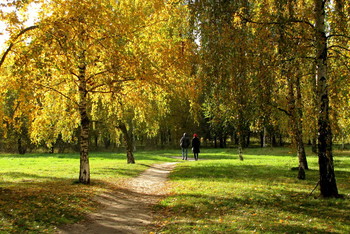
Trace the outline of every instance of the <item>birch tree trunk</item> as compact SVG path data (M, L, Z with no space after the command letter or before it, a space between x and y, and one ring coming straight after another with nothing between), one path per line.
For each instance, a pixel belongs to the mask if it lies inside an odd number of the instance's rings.
M297 150L297 154L299 162L299 166L298 179L300 179L304 180L306 177L305 173L305 169L307 169L307 164L305 150L303 140L301 124L301 120L297 110L297 104L296 97L294 93L294 83L292 79L288 76L287 80L288 86L288 102L290 118L291 123L292 127L293 135L295 142Z
M302 103L301 89L300 78L300 74L298 74L296 78L296 101L295 103L296 107L296 111L297 119L296 117L297 135L298 149L299 167L301 167L306 170L309 170L308 166L303 138L303 125L302 127L303 121L302 122L303 117L302 106L301 101Z
M320 189L322 197L339 197L334 170L332 150L332 134L329 116L329 105L327 71L327 41L325 23L325 5L328 0L315 0L315 28L316 62L316 73L317 89L318 113L318 156L319 162L320 184Z
M135 163L134 154L133 156L134 146L133 135L132 130L130 131L128 131L126 126L124 123L120 123L118 127L123 133L125 142L126 144L127 162L129 164L133 164Z
M90 184L90 174L89 157L88 153L89 141L89 118L87 114L87 91L86 70L86 66L84 60L84 52L82 52L79 65L79 97L80 99L79 104L80 122L81 126L80 139L80 165L79 182L85 184Z
M297 150L297 155L299 163L299 168L298 179L306 179L305 170L308 169L304 144L303 142L302 119L301 96L300 80L299 71L296 75L294 70L292 70L294 65L292 61L285 61L281 63L281 74L286 80L288 88L288 115L290 119L292 132L292 136L295 142ZM281 54L283 58L290 56L290 51L294 49L286 36L285 25L281 24L279 27L279 54ZM288 12L288 17L294 18L294 10L293 6L295 4L293 0L290 0L286 2L276 2L279 10L279 22L283 22L286 21L285 16L282 14L287 6Z

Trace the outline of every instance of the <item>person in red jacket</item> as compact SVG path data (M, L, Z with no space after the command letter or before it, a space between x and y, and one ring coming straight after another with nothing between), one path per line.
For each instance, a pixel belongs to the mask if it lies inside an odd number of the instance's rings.
M197 134L195 134L193 135L192 144L192 150L194 154L194 158L197 162L198 159L198 156L200 152L200 141Z

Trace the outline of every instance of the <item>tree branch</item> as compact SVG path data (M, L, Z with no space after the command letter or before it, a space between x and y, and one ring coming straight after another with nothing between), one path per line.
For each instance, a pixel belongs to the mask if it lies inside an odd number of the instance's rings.
M132 81L136 80L136 78L132 77L128 78L124 78L120 80L113 80L107 84L105 83L97 85L89 89L88 92L99 93L110 93L114 91L110 90L112 91L95 91L96 89L107 85L111 85L117 83L121 83L125 82Z
M344 37L348 39L350 39L350 36L342 34L329 34L331 35L327 36L327 39L334 37Z
M86 79L87 82L93 78L97 76L102 74L110 72L108 71L110 70L105 70L94 74L90 76Z
M76 102L70 98L70 97L63 93L57 90L52 87L47 86L39 83L36 84L42 87L53 91L56 92L67 99L71 101L76 105L79 106L79 103Z
M291 113L290 113L286 110L279 107L276 107L277 109L285 113L286 115L291 116L292 116Z
M244 21L250 23L264 25L278 25L292 23L301 23L305 24L309 26L313 29L314 29L314 25L311 23L305 20L295 19L288 19L282 22L274 21L264 22L260 21L254 21L239 14L236 14Z
M345 54L338 50L334 50L334 48L332 51L338 54L339 54L340 57L343 57L347 59L350 59L350 56L345 55Z
M333 45L329 47L328 48L328 49L337 48L339 48L350 52L350 49L337 45Z
M275 105L271 104L270 103L271 106L285 113L286 115L291 116L292 116L292 114L286 110Z
M38 28L38 26L31 26L27 28L26 28L21 31L20 32L13 40L14 42L11 42L9 46L1 58L0 63L0 67L1 67L6 58L6 57L11 50L14 45L14 43L19 37L28 31Z
M315 60L316 58L315 57L307 56L301 56L300 58L304 59L308 59Z

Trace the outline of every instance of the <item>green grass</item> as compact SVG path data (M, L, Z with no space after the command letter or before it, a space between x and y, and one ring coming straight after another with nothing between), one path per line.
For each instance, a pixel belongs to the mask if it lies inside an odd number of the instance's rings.
M296 179L297 173L289 168L297 166L297 158L287 148L271 149L252 148L245 151L245 160L239 162L236 149L202 149L199 161L184 162L179 159L173 159L168 156L181 156L180 150L144 151L135 153L136 165L126 164L126 157L124 153L90 153L91 185L76 184L79 170L79 154L32 154L20 155L0 154L0 233L52 233L59 225L77 222L98 207L92 197L101 192L113 192L123 181L136 176L153 164L169 161L181 161L170 176L171 194L155 207L157 216L154 225L148 227L150 232L165 233L249 233L253 232L264 233L350 233L350 183L350 151L335 152L335 165L338 188L341 194L345 195L346 199L320 199L318 188L309 196L318 181L318 172L317 157L308 153L308 160L311 170L307 171L307 180L301 181Z
M126 164L126 153L90 153L91 185L76 184L79 173L79 154L28 154L22 155L0 154L0 233L53 233L58 225L76 222L80 220L89 212L93 211L97 207L93 198L95 194L106 191L110 191L118 187L118 183L136 176L146 169L152 164L175 160L166 156L171 156L171 152L167 151L135 152L136 164Z
M239 161L235 150L209 150L203 149L200 158L210 160L205 160L180 164L171 175L172 194L165 199L156 207L157 221L151 228L153 232L162 233L249 233L253 232L264 233L350 233L350 152L335 152L335 166L338 188L340 193L345 195L345 199L320 199L318 188L310 195L318 180L318 170L317 157L309 153L308 160L310 168L307 172L307 179L303 181L296 179L297 171L290 170L297 165L297 158L286 149L257 149L246 149L244 161Z

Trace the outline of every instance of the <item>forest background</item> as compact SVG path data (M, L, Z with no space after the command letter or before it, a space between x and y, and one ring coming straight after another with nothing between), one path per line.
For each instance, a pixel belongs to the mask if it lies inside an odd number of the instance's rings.
M79 182L90 183L89 150L110 151L125 149L128 163L135 163L134 151L141 148L168 147L179 147L179 139L184 132L197 133L201 138L203 147L238 147L239 159L244 160L244 148L254 146L262 147L288 144L298 153L298 178L305 179L305 172L308 168L304 143L311 144L319 159L321 193L325 196L339 196L335 180L332 150L333 142L340 143L343 149L349 141L349 50L349 24L350 4L343 0L329 0L199 1L162 1L158 0L138 1L121 0L117 2L105 0L93 1L1 1L1 21L5 28L2 33L9 36L3 47L0 66L1 118L1 133L0 146L3 151L25 153L32 151L49 151L54 152L80 151L80 165ZM34 17L28 9L33 8L38 9Z

